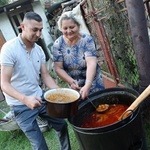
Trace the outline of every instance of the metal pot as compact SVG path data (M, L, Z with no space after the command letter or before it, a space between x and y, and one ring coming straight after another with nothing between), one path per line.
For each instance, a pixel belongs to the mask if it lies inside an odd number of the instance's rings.
M69 119L70 124L71 124L79 142L81 150L86 150L96 149L101 150L135 150L139 149L143 150L147 150L143 126L141 120L140 109L138 108L129 116L126 118L120 121L113 124L111 124L107 126L94 128L82 128L81 125L84 119L88 117L94 110L95 108L89 102L89 101L84 100L86 101L81 101L78 106L78 113L74 116L70 118ZM133 101L137 98L139 94L134 90L129 88L111 88L101 91L97 92L89 96L91 101L93 102L95 106L106 103L111 104L126 104L130 106Z
M72 116L76 114L78 110L78 101L80 98L80 93L75 90L67 88L57 88L59 89L54 89L46 91L44 95L45 101L46 99L47 107L47 111L48 115L52 116L50 117L63 118L67 118ZM51 99L49 99L51 95L55 96L52 98L54 98L53 101L51 96ZM66 100L65 98L66 96Z

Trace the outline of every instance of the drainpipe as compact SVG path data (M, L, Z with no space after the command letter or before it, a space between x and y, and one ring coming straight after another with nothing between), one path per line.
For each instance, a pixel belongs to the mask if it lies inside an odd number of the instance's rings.
M126 0L127 11L128 13L129 21L132 37L133 42L133 46L135 51L138 67L139 77L139 93L141 93L150 83L150 47L148 34L146 18L145 17L145 10L143 0ZM150 97L148 97L144 102L142 106L142 108L145 108L150 107Z

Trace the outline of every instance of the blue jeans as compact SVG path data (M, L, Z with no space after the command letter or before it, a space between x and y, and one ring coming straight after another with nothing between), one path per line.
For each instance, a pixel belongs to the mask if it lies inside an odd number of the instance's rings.
M46 106L45 104L40 107L33 110L32 110L25 105L13 106L10 107L12 113L14 114L16 121L21 129L29 140L32 146L33 150L48 150L48 148L43 135L38 125L36 120L37 116L39 116L48 121L48 125L53 128L54 128L59 139L60 147L61 150L69 150L71 149L70 144L66 121L63 119L59 119L50 117L46 112Z

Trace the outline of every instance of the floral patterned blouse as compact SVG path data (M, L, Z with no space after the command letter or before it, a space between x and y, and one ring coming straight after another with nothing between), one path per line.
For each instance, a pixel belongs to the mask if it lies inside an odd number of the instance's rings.
M85 58L90 56L96 56L96 50L94 40L91 36L86 34L82 34L82 36L80 40L73 46L68 46L61 35L54 43L53 48L53 61L56 62L63 62L63 66L65 71L74 79L77 80L79 85L82 86L85 84L86 76L86 70L87 68ZM104 86L103 82L99 64L97 67L96 75L92 84L89 95L97 91L105 89L104 88Z

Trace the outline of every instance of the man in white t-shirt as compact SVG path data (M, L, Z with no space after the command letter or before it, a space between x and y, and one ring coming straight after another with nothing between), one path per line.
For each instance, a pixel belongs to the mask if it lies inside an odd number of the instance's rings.
M0 61L1 65L1 87L5 96L7 104L10 106L11 111L14 115L17 123L29 140L32 146L33 150L48 150L48 148L44 138L36 121L37 116L40 116L48 120L48 125L55 129L60 141L61 150L70 150L70 145L67 127L67 124L64 119L58 119L49 117L46 112L46 105L42 103L43 99L43 92L39 85L39 81L40 79L39 74L41 74L42 79L46 86L50 89L54 88L58 88L58 86L50 75L47 69L46 64L45 55L41 47L35 43L40 38L43 27L42 18L37 14L33 12L27 12L24 17L23 22L21 25L22 33L15 38L5 43L2 48L1 51Z

